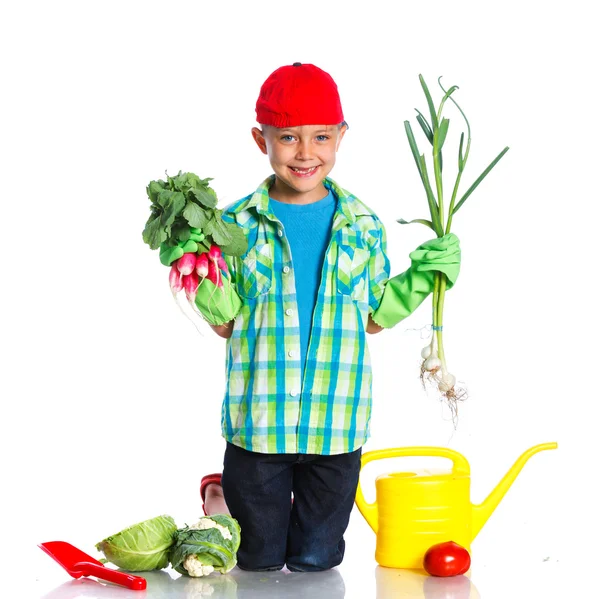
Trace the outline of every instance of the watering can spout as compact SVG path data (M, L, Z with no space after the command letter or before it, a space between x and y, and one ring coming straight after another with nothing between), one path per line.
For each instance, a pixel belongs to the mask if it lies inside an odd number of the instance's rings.
M520 456L498 484L481 504L472 506L472 539L474 539L500 502L529 458L540 451L558 448L556 442L535 445L526 451Z

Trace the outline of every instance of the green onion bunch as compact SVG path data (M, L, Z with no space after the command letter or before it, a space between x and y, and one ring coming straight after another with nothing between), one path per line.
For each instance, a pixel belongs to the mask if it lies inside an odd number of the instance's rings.
M432 229L438 238L450 233L454 216L474 191L509 149L505 147L465 192L459 196L459 188L471 148L471 130L469 122L465 114L453 97L458 87L454 85L447 90L442 86L439 76L438 84L444 94L436 110L432 97L423 77L418 75L426 100L430 119L417 109L417 122L432 148L433 178L430 176L425 154L420 152L409 120L404 122L407 137L425 192L431 219L397 220L402 224L420 223ZM450 406L454 419L456 415L457 401L466 399L466 390L456 386L456 377L448 371L443 342L443 312L445 295L447 287L447 279L444 273L436 272L434 281L433 302L432 341L422 350L421 379L424 385L426 380L435 384ZM443 181L443 162L442 153L451 121L442 114L447 100L452 102L466 123L467 132L465 144L465 132L461 133L458 151L458 167L449 202L445 201Z

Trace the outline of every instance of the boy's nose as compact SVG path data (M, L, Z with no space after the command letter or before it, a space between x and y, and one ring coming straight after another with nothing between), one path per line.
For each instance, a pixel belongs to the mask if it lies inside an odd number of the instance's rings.
M312 158L312 151L310 143L310 139L306 141L303 141L298 144L296 157L299 159L304 159L304 160Z

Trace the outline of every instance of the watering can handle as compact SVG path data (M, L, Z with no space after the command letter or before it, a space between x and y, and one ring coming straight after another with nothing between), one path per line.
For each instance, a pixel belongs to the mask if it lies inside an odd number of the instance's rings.
M447 448L430 446L414 446L410 447L393 448L371 451L363 454L361 460L361 468L370 462L380 459L398 457L412 457L423 456L442 457L450 459L453 463L453 473L460 475L470 475L470 470L469 463L463 455L453 450ZM376 502L370 503L366 503L359 480L356 495L356 503L359 510L376 534L378 525L377 506Z
M462 475L470 475L470 467L468 462L464 456L458 452L444 447L426 446L408 447L394 448L370 451L364 454L361 459L361 466L363 467L369 462L385 458L400 457L409 457L426 456L441 457L450 459L453 463L453 472Z

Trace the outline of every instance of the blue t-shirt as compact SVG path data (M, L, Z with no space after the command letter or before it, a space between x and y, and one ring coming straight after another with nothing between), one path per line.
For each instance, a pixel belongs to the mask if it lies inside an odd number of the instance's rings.
M270 198L270 208L283 225L286 237L290 245L295 282L300 330L300 354L301 368L303 373L307 352L314 309L320 284L324 258L331 238L331 229L337 202L334 194L330 190L326 197L316 202L301 205L284 203Z

